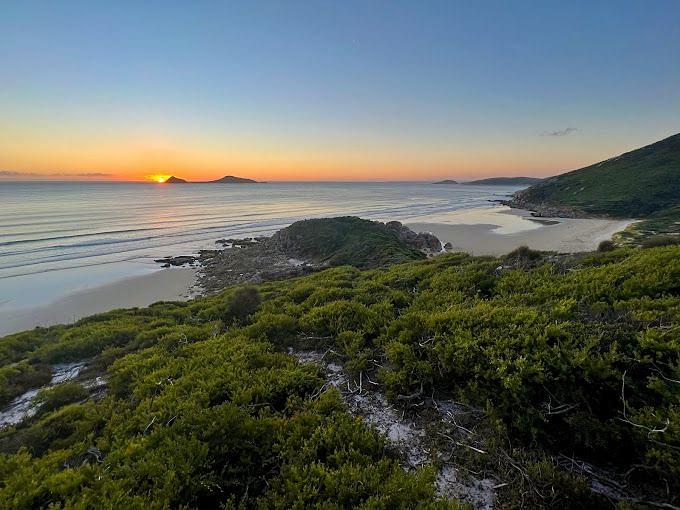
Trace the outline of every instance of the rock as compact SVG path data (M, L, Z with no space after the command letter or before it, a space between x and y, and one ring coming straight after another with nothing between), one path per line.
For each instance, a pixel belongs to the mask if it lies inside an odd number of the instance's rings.
M192 265L197 261L196 257L192 256L177 256L175 257L167 257L160 259L156 259L153 261L162 265L162 267L168 267L173 266L180 267L186 265Z

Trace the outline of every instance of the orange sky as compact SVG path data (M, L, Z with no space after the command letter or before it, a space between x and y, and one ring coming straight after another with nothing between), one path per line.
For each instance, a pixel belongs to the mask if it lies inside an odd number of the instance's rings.
M16 172L3 177L16 179L27 178L130 180L149 180L158 175L174 175L190 180L211 180L227 175L235 175L261 180L274 181L287 180L291 181L322 180L333 181L428 180L444 178L468 179L502 175L546 176L582 166L617 153L616 149L582 141L577 152L572 144L564 141L512 145L493 140L487 148L480 144L423 144L419 141L391 144L378 139L361 142L342 140L336 145L306 143L284 137L279 141L242 139L223 143L206 138L158 137L105 137L100 135L29 132L14 131L0 141L0 170Z

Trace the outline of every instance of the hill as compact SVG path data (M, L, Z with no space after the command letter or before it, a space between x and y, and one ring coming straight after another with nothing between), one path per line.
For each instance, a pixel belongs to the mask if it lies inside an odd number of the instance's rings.
M528 177L496 177L490 178L464 182L461 184L470 185L533 185L544 180L540 178Z
M440 181L432 183L434 184L459 184L457 181L449 179L447 179Z
M216 180L208 181L210 183L219 183L236 184L255 183L259 182L252 179L245 178L234 176L228 175Z
M603 216L619 218L643 218L656 214L680 204L680 133L658 142L587 167L550 178L517 193L510 203L517 207L535 210L545 215L576 216Z
M426 258L422 250L436 252L440 251L441 247L440 241L430 234L416 234L397 222L383 223L348 216L343 217L314 219L299 221L277 232L268 242L274 243L285 253L291 256L328 265L342 265L346 264L361 268L378 267Z
M185 180L174 176L170 177L164 181L164 183L171 184L186 184L189 182Z

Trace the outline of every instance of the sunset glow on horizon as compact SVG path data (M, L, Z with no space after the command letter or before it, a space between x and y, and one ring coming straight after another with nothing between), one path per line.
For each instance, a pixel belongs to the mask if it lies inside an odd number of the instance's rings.
M161 8L134 4L121 8L76 1L67 4L23 2L5 6L0 24L3 41L0 66L3 71L0 125L0 180L95 180L160 182L172 175L195 182L233 175L264 181L423 181L449 178L462 180L498 176L550 176L605 159L676 133L680 111L680 66L672 65L680 51L680 36L673 23L680 14L680 3L663 1L655 8L645 4L616 11L581 1L546 9L531 3L510 6L499 0L488 5L494 16L461 3L433 2L429 7L391 2L315 5L270 3L193 7L170 1Z

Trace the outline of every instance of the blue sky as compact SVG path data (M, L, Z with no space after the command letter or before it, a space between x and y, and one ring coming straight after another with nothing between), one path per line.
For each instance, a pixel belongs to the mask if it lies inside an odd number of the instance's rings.
M675 0L629 1L327 2L41 2L0 2L0 169L34 173L101 172L124 178L140 178L147 173L166 172L209 177L226 169L268 179L352 179L470 177L504 174L548 175L587 164L680 132L680 2Z

